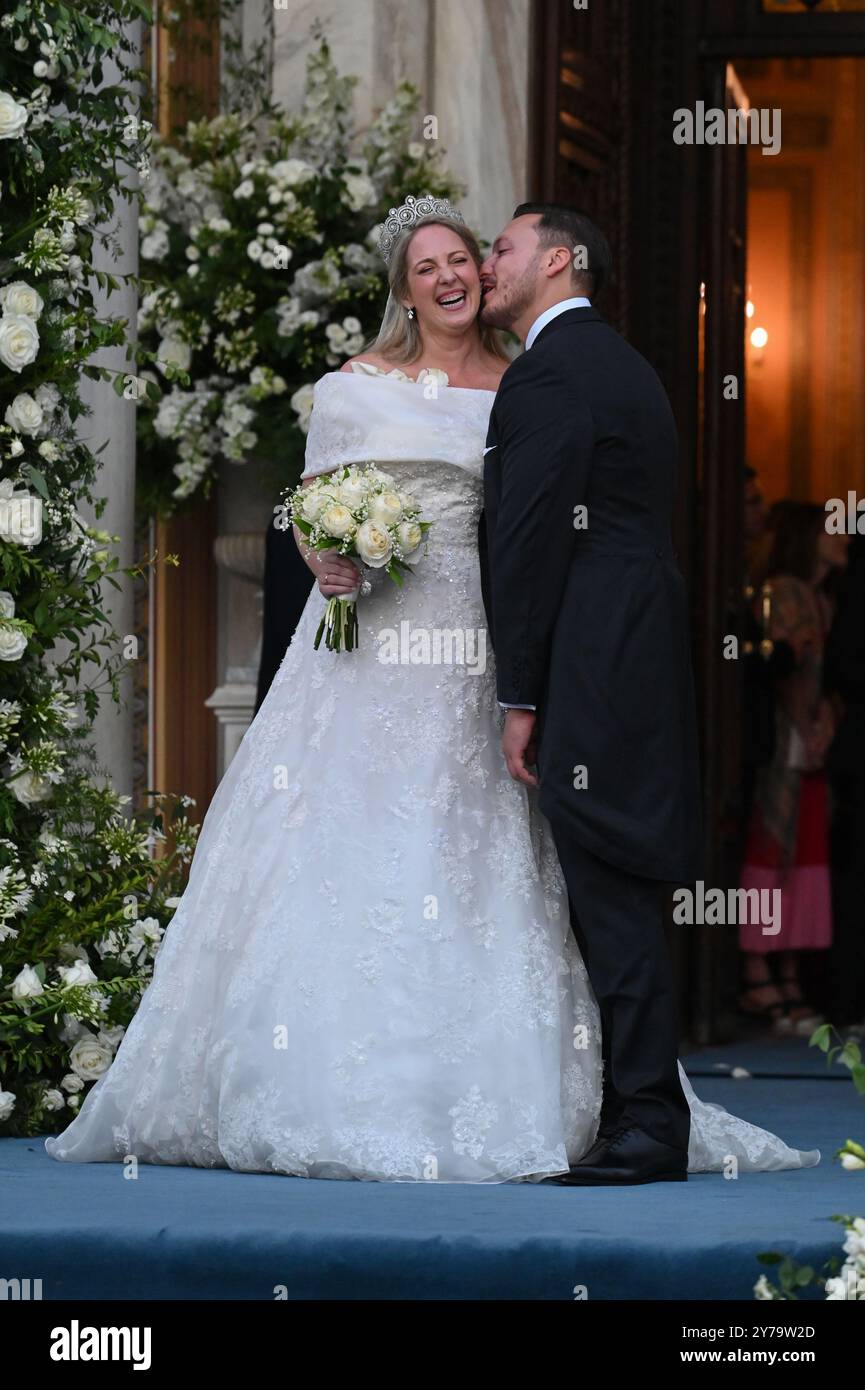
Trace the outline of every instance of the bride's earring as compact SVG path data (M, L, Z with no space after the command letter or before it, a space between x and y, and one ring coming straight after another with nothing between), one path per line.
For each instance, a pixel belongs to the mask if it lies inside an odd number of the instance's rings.
M409 320L413 320L415 316L414 309L409 307L407 311L407 315Z

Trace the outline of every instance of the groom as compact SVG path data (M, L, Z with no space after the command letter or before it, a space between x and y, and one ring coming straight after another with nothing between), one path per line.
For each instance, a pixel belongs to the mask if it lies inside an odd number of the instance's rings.
M590 305L610 269L607 240L588 218L563 205L532 203L518 207L481 268L484 324L514 331L527 348L504 373L493 408L485 452L484 507L480 538L484 603L496 657L499 702L507 709L502 747L511 777L539 787L539 806L550 822L570 901L571 919L601 1013L605 1080L599 1137L570 1173L554 1180L568 1184L629 1183L687 1179L690 1112L678 1075L678 1035L671 965L663 932L662 883L692 881L698 874L700 823L698 765L686 595L670 541L678 436L667 397L652 367Z

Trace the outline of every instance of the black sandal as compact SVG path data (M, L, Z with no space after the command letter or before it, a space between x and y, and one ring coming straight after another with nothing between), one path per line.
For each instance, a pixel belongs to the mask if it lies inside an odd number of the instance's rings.
M778 986L770 979L758 983L756 982L746 986L739 999L739 1006L737 1012L739 1016L751 1019L762 1019L773 1024L779 1023L787 1014L787 1009L783 1000L768 1001L755 1007L745 1007L743 1002L747 997L767 988L778 990Z

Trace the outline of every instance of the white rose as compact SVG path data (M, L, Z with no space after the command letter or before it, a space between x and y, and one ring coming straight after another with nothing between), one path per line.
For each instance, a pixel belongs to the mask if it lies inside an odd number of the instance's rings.
M58 972L65 988L97 983L97 978L89 964L86 960L77 959L71 966L58 966Z
M388 564L392 556L393 546L388 532L373 520L367 520L358 527L355 539L355 544L358 554L363 562L373 568L381 568Z
M410 142L407 148L407 153L411 159L418 160L424 157L424 146L418 142Z
M72 1072L80 1077L85 1081L95 1079L102 1075L110 1066L113 1056L111 1048L93 1036L79 1038L70 1052L69 1062Z
M38 353L39 345L39 334L33 319L23 314L10 313L4 315L0 322L0 360L11 370L19 372L34 361Z
M66 1102L61 1090L52 1088L45 1091L43 1098L43 1107L48 1111L57 1111L63 1108Z
M166 337L161 340L157 353L157 360L161 363L173 363L184 371L188 370L191 362L191 346L175 337Z
M370 506L370 516L372 520L379 522L385 526L393 525L402 518L402 505L399 495L392 491L386 491L373 497Z
M317 489L307 489L301 503L301 517L311 524L317 521L323 509L328 503L329 499Z
M254 261L258 261L262 260L263 248L259 241L254 239L247 244L247 253L250 259Z
M841 1156L841 1164L844 1169L850 1171L865 1169L865 1161L853 1154L844 1152Z
M20 659L27 646L28 642L26 635L17 628L7 627L5 623L0 623L0 661L16 661Z
M15 604L13 596L7 591L0 591L0 616L7 618L14 617L15 611Z
M328 535L341 539L348 535L352 530L355 524L352 514L347 507L339 503L332 503L326 507L321 516L321 525Z
M243 199L251 197L254 191L254 185L250 179L244 179L241 183L234 191L234 198Z
M368 484L362 476L352 474L341 482L337 489L338 499L345 505L351 508L355 508L361 504L368 492Z
M22 133L28 119L28 113L25 107L19 104L9 93L0 92L0 139L18 138Z
M344 318L343 326L347 333L352 334L356 334L361 332L362 326L359 320L352 316Z
M44 417L42 408L36 399L28 393L18 393L7 408L5 414L5 421L15 430L20 433L33 435L37 433L43 422Z
M40 316L44 306L44 301L36 290L22 281L11 282L0 290L0 304L5 314L14 315L24 315L35 320Z
M37 997L44 992L42 983L36 971L30 965L25 965L13 980L11 990L13 999L17 1000Z
M0 1121L8 1119L14 1108L16 1097L15 1093L3 1090L0 1090Z
M33 496L25 491L15 491L9 479L2 479L0 483L0 539L24 546L36 545L41 539L41 499Z
M414 521L403 521L398 528L398 535L404 558L409 558L419 547L423 539L423 532L419 524Z
M8 787L19 802L23 805L28 806L48 799L52 794L52 784L46 779L28 770L18 774L7 782Z
M80 1092L83 1088L84 1083L81 1077L72 1073L69 1073L61 1079L61 1087L69 1094Z

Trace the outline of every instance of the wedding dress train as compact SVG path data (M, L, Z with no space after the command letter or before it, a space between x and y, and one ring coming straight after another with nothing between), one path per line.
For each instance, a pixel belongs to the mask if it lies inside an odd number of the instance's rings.
M347 654L312 649L325 599L314 589L274 683L219 786L204 821L186 889L166 933L151 982L111 1066L88 1094L77 1117L45 1147L57 1160L119 1162L130 1153L147 1162L368 1180L491 1182L533 1180L564 1171L588 1149L596 1134L601 1098L601 1042L597 1007L568 920L567 898L548 825L503 766L492 660L412 662L411 633L460 633L481 644L486 638L476 545L484 441L493 395L371 369L325 375L316 387L307 451L307 476L347 463L375 461L417 497L432 524L427 549L401 590L375 570L370 594L359 601L359 649ZM692 1111L689 1170L720 1169L733 1155L742 1170L801 1167L819 1162L819 1151L798 1152L773 1135L697 1098L681 1072ZM383 661L386 632L396 635L400 661Z

